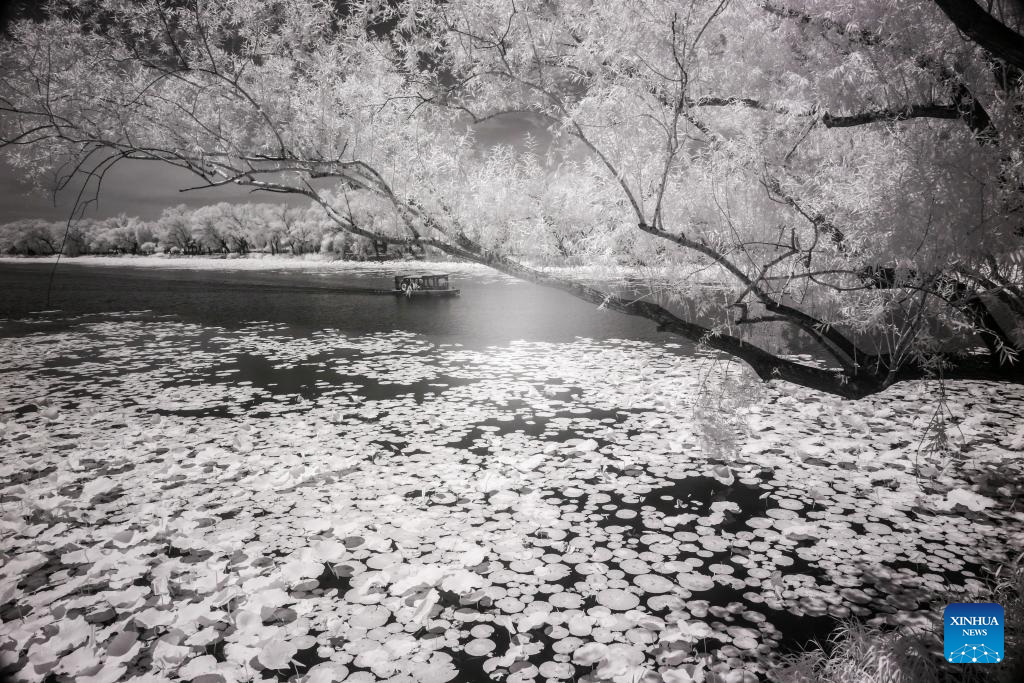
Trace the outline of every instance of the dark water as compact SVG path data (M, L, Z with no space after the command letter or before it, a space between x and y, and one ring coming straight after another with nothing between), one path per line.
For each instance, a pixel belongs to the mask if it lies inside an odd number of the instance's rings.
M59 309L66 315L147 310L159 315L173 315L190 322L228 327L263 321L288 324L294 333L329 328L353 335L401 330L422 334L436 343L460 343L470 346L506 343L515 340L563 342L578 337L682 341L657 331L653 322L603 310L558 291L508 279L474 275L453 275L452 286L463 290L459 298L424 299L338 291L357 288L378 289L391 288L392 270L385 264L380 272L369 274L281 270L255 271L199 270L81 265L72 261L59 264L48 306L46 296L51 263L0 263L0 318L21 318L45 309ZM406 270L407 266L395 263L393 269Z
M299 336L327 328L354 335L400 330L419 334L436 343L457 343L469 346L502 345L514 340L562 342L579 337L629 339L678 343L677 354L693 353L690 343L658 331L652 322L606 311L557 291L486 274L453 275L452 285L462 290L461 297L448 299L415 299L343 290L389 288L394 269L406 270L403 263L371 273L282 270L244 271L92 266L70 262L59 265L49 303L46 299L51 263L0 263L0 337L68 325L65 317L142 310L188 322L231 329L262 320L285 325L288 334ZM313 402L322 390L318 381L327 379L331 388L344 381L358 385L358 394L367 400L392 399L399 394L414 394L418 403L438 392L438 379L455 385L455 378L435 378L427 382L381 386L355 376L331 376L329 358L314 357L284 369L261 357L243 354L231 359L221 359L207 371L178 378L176 385L244 382L268 391L267 401L281 402L286 394ZM645 504L667 514L686 506L702 512L712 500L735 502L746 514L765 513L763 488L737 484L729 488L708 477L689 477L632 502L617 500L616 506L640 511ZM553 441L594 436L549 426L550 419L517 412L514 421L484 420L454 446L485 458L490 447L485 435L519 432ZM761 606L770 618L769 644L783 652L795 650L814 637L824 640L836 622L830 617L801 616ZM699 597L719 606L745 602L741 591L719 586ZM319 587L347 590L349 580L324 570ZM793 570L828 583L822 571L805 562L795 562ZM483 677L468 658L459 658L463 681ZM617 423L626 410L590 413L594 420ZM209 411L193 411L188 417L236 415L226 405ZM745 517L730 518L724 530L735 533ZM313 651L300 653L300 660L309 665L317 660ZM499 652L508 648L507 637L498 631ZM60 315L35 316L36 311L59 309ZM570 417L573 394L565 410L552 416ZM246 405L258 419L263 406ZM727 562L731 549L711 561ZM566 585L583 578L572 574L564 579ZM54 360L47 368L56 372L62 360ZM549 501L559 498L558 491L546 491ZM237 371L229 379L219 376L226 370ZM395 448L394 441L385 441L380 445ZM48 322L20 323L23 318Z

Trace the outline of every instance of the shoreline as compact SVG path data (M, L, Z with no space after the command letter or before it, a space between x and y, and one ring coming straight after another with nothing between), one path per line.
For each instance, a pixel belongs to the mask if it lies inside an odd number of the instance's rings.
M252 254L244 256L211 256L123 255L113 256L85 255L73 257L62 256L59 263L92 266L143 268L160 268L185 270L262 271L285 270L316 272L368 272L437 271L458 274L486 274L505 278L517 282L522 280L481 264L463 261L411 261L407 260L359 261L324 258L317 254L294 256ZM680 276L671 272L671 266L638 270L620 266L572 265L568 266L529 266L543 273L561 276L567 280L611 283L629 280L647 280L655 282L676 282ZM686 273L686 280L706 286L723 286L723 278L712 269L698 269L696 273ZM57 256L0 256L0 264L51 264L57 261Z
M137 268L155 267L186 270L228 270L232 271L279 270L328 270L363 271L400 270L447 270L451 272L488 272L493 270L479 264L450 261L407 261L401 260L377 261L353 261L289 256L251 255L242 257L196 256L135 256L131 255L111 256L84 255L75 257L62 257L59 263L89 266L119 266ZM40 264L51 264L57 262L57 256L27 257L18 257L0 256L0 265L25 263Z

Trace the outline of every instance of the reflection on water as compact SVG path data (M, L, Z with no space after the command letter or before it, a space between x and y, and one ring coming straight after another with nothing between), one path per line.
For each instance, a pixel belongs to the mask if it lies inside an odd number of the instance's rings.
M668 340L648 321L603 310L561 292L512 280L472 276L453 276L452 286L462 289L461 297L407 300L403 297L335 291L339 289L390 289L393 275L390 270L375 274L286 271L244 272L147 268L118 268L61 263L58 270L49 307L46 303L46 288L50 265L0 263L0 316L19 317L47 308L60 309L68 314L139 310L176 315L187 321L231 327L258 320L287 323L295 333L318 329L336 329L347 334L385 332L397 329L422 334L437 343L456 342L471 346L506 343L512 340L568 341L576 337ZM393 267L402 271L409 266L397 262Z
M495 274L453 274L452 285L463 291L458 298L414 299L359 291L391 289L394 273L408 270L408 263L383 264L377 273L312 270L245 271L93 266L73 263L60 263L49 306L45 298L51 265L40 263L0 263L0 317L19 318L47 308L70 314L148 310L156 314L173 314L189 322L232 327L256 321L283 323L299 335L322 329L335 329L346 334L385 332L398 329L423 335L437 343L458 343L470 346L502 344L515 340L565 342L577 337L679 342L691 350L690 342L657 331L654 322L601 309L562 292ZM615 286L594 281L592 285L631 300L649 295L658 303L688 319L713 328L720 321L709 312L727 309L724 292L708 288L703 302L650 292L641 282ZM730 330L775 353L820 355L821 349L792 325L775 324Z

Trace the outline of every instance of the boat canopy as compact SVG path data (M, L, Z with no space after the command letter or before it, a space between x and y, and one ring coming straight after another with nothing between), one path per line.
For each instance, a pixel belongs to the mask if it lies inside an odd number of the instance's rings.
M395 289L405 289L408 285L419 289L436 290L442 290L449 289L449 274L445 273L425 273L421 274L412 274L400 275L395 277Z

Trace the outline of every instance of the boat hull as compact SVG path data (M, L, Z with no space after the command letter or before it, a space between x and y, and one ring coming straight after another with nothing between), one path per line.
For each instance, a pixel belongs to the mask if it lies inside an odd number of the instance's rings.
M460 295L460 289L454 289L439 290L417 289L407 291L399 289L391 291L395 296L408 296L413 298L422 297L436 298L439 297L452 297Z

